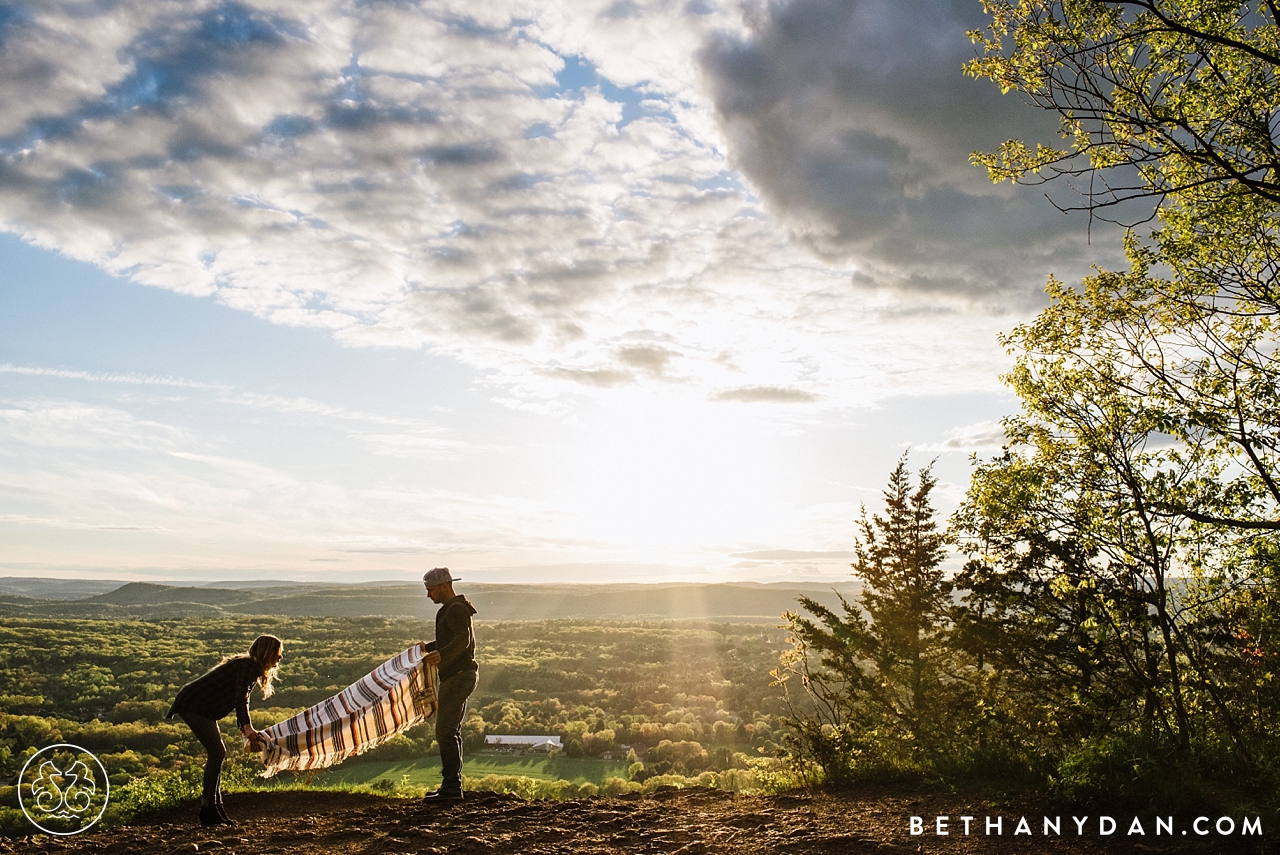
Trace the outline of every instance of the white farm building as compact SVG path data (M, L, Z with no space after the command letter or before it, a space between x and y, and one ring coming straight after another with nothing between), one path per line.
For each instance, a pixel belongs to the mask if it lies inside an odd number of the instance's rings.
M518 751L541 751L548 752L562 749L561 737L557 736L531 735L487 735L485 739L485 747Z

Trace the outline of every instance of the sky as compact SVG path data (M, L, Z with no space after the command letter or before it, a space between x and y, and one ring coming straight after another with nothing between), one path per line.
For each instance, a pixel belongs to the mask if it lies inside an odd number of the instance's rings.
M978 0L680 0L425 2L46 0L0 6L0 575L192 581L404 579L443 564L465 579L488 582L829 581L847 579L860 507L878 511L887 474L906 451L914 471L933 462L943 516L962 499L972 456L999 451L1000 419L1018 406L998 377L1012 364L996 337L1035 316L1049 274L1069 282L1119 259L1119 239L1058 211L1039 189L992 184L968 157L1010 138L1056 143L1056 120L960 70L975 49L964 33L985 24Z

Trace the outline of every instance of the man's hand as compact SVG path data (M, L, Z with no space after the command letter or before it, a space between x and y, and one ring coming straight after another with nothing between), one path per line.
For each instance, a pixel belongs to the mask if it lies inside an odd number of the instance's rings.
M441 660L441 656L440 652L436 650L433 650L426 653L423 658L423 661L428 664L439 664Z

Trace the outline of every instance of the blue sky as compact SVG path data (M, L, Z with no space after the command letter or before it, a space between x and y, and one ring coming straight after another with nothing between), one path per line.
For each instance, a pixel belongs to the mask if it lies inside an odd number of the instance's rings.
M112 4L87 15L73 3L2 4L0 60L11 72L0 85L0 443L0 574L194 580L276 578L347 580L402 578L443 562L482 581L830 580L846 573L859 504L875 505L890 467L908 445L917 467L936 457L944 512L962 496L969 455L999 448L998 418L1015 405L996 378L1008 363L995 335L1034 315L1048 273L1070 280L1117 251L1029 191L991 185L966 156L1010 136L1052 137L1046 118L958 70L972 51L963 32L982 23L978 4L809 0L773 4L626 2L359 5L315 2L279 7L265 3Z

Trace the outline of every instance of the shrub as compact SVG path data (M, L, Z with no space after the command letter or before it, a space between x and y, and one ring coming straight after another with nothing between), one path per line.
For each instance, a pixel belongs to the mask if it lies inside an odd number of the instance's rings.
M0 836L7 837L18 837L30 834L36 831L20 808L0 807Z
M540 799L566 800L597 795L600 789L595 785L590 783L578 785L566 780L549 781L519 776L502 776L491 774L478 779L464 778L464 785L468 790L498 792L515 794L527 800Z
M1217 801L1203 771L1193 755L1170 749L1167 745L1152 738L1134 734L1119 733L1084 741L1064 754L1052 779L1052 791L1067 803L1084 807L1102 806L1128 808L1135 811L1184 812L1203 812Z
M628 781L618 777L609 777L605 782L601 791L605 796L612 797L616 797L628 793L641 791L643 789L641 785L632 781Z
M194 801L200 797L202 769L183 773L163 773L135 779L112 791L111 803L104 820L109 824L128 824L150 815Z

